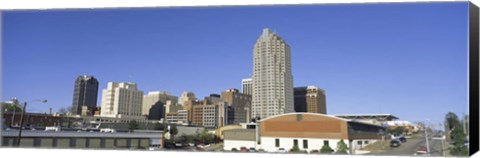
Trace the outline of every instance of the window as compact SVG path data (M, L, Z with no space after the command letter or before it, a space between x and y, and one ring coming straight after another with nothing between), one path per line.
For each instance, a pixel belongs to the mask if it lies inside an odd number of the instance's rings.
M368 141L364 141L364 144L368 144L370 142Z
M298 146L298 141L299 140L295 139L293 140L294 146Z
M324 144L325 146L329 146L329 141L328 140L324 140Z
M303 147L304 149L308 149L308 140L304 139L303 142Z
M362 145L362 141L357 141L358 146L359 145Z
M279 147L280 146L280 142L279 139L275 139L275 147Z

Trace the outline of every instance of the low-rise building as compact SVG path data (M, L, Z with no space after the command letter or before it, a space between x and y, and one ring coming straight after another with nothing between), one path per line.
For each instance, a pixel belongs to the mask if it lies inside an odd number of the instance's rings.
M233 148L240 149L241 147L261 149L270 152L274 152L282 148L287 150L292 149L295 144L302 150L310 151L315 150L320 150L325 144L335 150L339 141L343 140L351 150L350 153L364 146L381 139L385 128L377 125L345 119L329 115L314 113L289 113L287 114L277 115L258 121L256 129L236 129L229 131L224 131L224 150L230 150Z
M112 133L98 132L88 132L66 131L32 131L24 130L22 133L22 137L20 143L20 147L51 148L59 148L70 149L74 148L81 149L91 148L98 149L147 149L151 146L161 146L162 131L136 132L116 132ZM18 130L10 130L8 131L2 131L1 135L3 138L2 146L13 146L17 144Z
M388 127L387 122L400 119L398 117L391 114L336 114L338 115L334 115L334 116L347 119L363 122L379 125L386 127L387 125Z
M25 113L24 118L24 126L40 127L51 126L62 125L63 121L60 116L55 116L47 114L37 113ZM3 113L3 119L5 119L5 122L7 126L19 126L20 124L21 112L11 113L13 112L9 112L7 113Z
M179 110L176 112L171 112L166 114L166 119L167 123L172 124L188 125L188 110Z

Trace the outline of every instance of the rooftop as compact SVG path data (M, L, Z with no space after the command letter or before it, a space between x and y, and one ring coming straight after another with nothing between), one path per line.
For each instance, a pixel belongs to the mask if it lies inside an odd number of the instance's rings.
M161 138L162 136L162 132L117 132L113 133L99 132L95 132L83 131L79 132L75 131L44 131L36 130L38 131L23 130L22 133L22 137L82 137L103 138L115 138L119 137L124 138ZM18 130L2 130L2 137L18 137Z

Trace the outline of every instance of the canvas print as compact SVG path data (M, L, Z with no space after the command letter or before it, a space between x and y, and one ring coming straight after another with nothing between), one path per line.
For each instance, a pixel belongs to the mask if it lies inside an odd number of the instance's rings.
M3 83L1 145L5 148L31 148L124 150L164 151L227 152L266 154L319 154L422 156L467 156L469 149L468 82L468 2L443 2L439 3L388 3L199 7L168 7L146 8L26 10L2 11L3 45L2 63Z

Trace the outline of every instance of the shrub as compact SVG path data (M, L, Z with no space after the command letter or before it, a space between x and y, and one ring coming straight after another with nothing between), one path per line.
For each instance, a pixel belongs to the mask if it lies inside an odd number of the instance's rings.
M300 152L300 150L298 146L298 145L295 144L290 151L293 152Z
M320 149L320 153L332 153L333 151L333 150L330 146L326 145L322 146L322 148Z
M336 153L339 154L348 154L348 148L346 144L343 140L344 139L340 140L337 144L337 146Z

